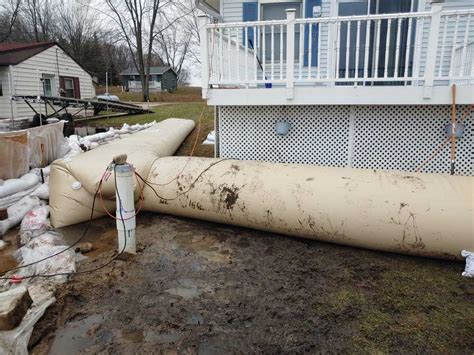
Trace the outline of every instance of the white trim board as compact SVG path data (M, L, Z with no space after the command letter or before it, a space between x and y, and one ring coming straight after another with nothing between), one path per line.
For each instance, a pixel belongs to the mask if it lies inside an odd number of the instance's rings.
M430 105L451 104L451 86L433 87L431 99L424 99L424 87L414 87L406 86L396 87L392 86L356 87L332 86L334 87L294 87L294 99L288 101L286 88L256 89L208 89L208 105L232 106L277 105L416 105L423 104ZM461 104L474 104L474 86L466 85L457 87L456 103Z

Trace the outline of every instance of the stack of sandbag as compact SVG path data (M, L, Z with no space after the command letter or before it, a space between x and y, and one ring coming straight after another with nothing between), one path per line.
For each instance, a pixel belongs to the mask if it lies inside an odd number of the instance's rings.
M49 197L49 167L42 169L33 169L28 173L17 179L11 179L4 181L0 181L0 210L4 211L3 216L0 221L0 236L4 235L8 230L20 224L26 214L34 208L45 204Z

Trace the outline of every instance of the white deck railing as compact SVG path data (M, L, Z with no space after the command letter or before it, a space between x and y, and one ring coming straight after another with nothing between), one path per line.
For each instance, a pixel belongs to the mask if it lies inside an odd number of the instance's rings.
M285 86L290 90L296 85L422 85L429 88L435 85L448 85L454 82L461 84L474 84L473 44L474 40L474 10L441 11L441 4L433 4L431 11L427 12L338 17L295 19L295 11L287 10L287 20L208 24L203 20L201 31L201 44L203 88L216 87L256 87L265 85Z

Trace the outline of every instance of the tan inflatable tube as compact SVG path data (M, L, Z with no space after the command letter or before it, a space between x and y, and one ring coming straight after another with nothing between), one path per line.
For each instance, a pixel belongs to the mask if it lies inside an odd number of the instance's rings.
M474 178L433 174L420 174L386 171L323 167L304 165L292 165L245 161L179 157L160 158L153 164L148 179L160 197L156 196L150 187L145 188L145 210L246 227L289 235L378 250L431 257L455 259L460 257L461 249L474 250L473 184ZM185 167L184 173L176 180L177 174Z
M114 156L123 153L128 155L128 162L134 165L137 171L143 176L148 176L149 170L155 160L160 157L173 155L194 127L194 121L182 119L167 119L146 130L132 134L122 139L116 140L92 150L69 159L59 159L52 164L50 176L50 200L51 222L54 228L65 226L89 220L93 198L99 182L107 166ZM113 177L103 184L102 191L105 199L114 198L115 194ZM103 216L103 208L97 200L94 217ZM106 200L105 205L112 212L116 203L112 200ZM138 197L139 190L136 186L136 196Z

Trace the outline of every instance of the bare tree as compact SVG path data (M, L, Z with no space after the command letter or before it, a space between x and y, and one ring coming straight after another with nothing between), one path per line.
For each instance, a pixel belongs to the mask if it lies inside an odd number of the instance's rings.
M161 15L163 22L170 24L164 30L157 32L156 41L156 45L154 48L155 53L160 56L164 64L170 66L178 75L178 79L180 83L188 82L190 75L188 70L185 74L184 69L193 63L200 63L199 56L199 29L197 21L197 17L198 11L193 0L182 0L174 3L172 11L164 11ZM184 75L181 81L181 75Z
M22 13L22 24L27 27L25 31L30 34L33 40L37 42L49 40L53 37L53 29L56 22L55 19L55 13L53 9L55 5L52 0L23 0L23 5L21 9Z
M13 31L13 29L19 16L20 10L21 0L10 0L0 7L0 9L2 16L0 19L0 42L4 42L9 38Z
M152 57L153 40L155 36L155 29L160 9L160 0L105 0L106 4L114 14L114 18L119 26L122 35L132 55L133 62L140 76L142 88L143 101L149 101L149 87L150 65Z

